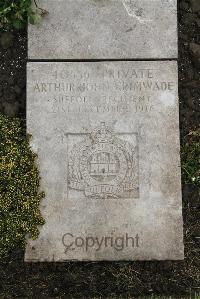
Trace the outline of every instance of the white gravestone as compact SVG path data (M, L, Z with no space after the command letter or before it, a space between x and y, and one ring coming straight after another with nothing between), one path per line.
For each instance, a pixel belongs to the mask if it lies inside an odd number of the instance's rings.
M28 47L30 59L107 59L140 59L177 58L178 53L177 48L177 0L37 0L39 6L49 11L49 15L44 18L39 26L29 25L29 32Z
M41 175L41 189L45 191L46 196L41 205L41 211L47 223L40 228L40 234L37 240L29 240L25 257L26 261L103 260L178 260L184 258L183 247L181 185L181 176L179 150L179 124L177 63L172 61L148 62L125 62L36 62L28 63L27 78L27 130L33 135L32 148L38 155L38 165Z

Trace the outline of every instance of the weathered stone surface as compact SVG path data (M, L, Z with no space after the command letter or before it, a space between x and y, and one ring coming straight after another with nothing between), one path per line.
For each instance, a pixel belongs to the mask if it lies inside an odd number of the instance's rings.
M180 177L177 69L177 62L137 62L129 61L125 62L88 62L28 63L27 100L27 131L33 135L32 148L38 155L38 163L42 179L41 188L47 194L41 205L42 213L47 223L40 230L40 236L36 241L29 240L25 257L26 261L102 260L150 260L183 259L182 220L181 188Z
M76 0L38 0L38 5L43 8L49 11L49 15L45 17L43 22L39 26L29 25L29 58L34 59L124 59L138 58L140 59L151 58L177 58L177 5L176 0Z

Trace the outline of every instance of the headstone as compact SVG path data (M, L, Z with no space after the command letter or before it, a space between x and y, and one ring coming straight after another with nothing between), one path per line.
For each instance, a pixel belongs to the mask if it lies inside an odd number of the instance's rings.
M49 11L49 15L47 15L39 26L29 25L29 37L28 41L29 55L30 59L87 59L140 59L177 58L177 0L37 0L39 6Z
M41 205L41 211L47 223L40 229L40 234L37 240L29 240L26 252L25 261L102 260L178 260L183 258L182 212L180 174L179 140L179 124L177 63L173 61L136 61L117 61L113 62L28 62L27 78L27 130L33 135L32 148L38 155L38 165L41 175L41 189L45 191L46 196ZM88 4L99 6L98 1L84 1ZM73 13L79 17L80 8ZM106 2L102 0L102 10ZM167 5L170 1L161 1Z

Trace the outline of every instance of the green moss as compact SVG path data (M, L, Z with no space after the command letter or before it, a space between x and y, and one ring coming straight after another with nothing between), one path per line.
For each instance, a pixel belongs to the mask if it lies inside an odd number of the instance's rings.
M183 144L181 153L182 161L182 174L183 182L186 184L194 184L198 186L200 186L200 170L199 166L200 158L200 144L199 139L200 141L200 129L198 130L190 131L190 132L186 137Z
M26 243L26 234L30 234L32 238L37 238L38 234L38 225L44 224L44 221L40 213L39 204L44 195L43 193L39 192L39 184L40 180L38 170L35 163L36 155L31 150L29 144L30 136L26 136L24 122L17 119L10 119L4 116L0 115L0 260L4 259L14 247L19 246L19 245L24 247Z

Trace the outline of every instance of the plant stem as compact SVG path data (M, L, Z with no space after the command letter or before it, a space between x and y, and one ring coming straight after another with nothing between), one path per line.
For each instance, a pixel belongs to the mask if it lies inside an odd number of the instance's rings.
M37 0L34 0L34 5L35 3L36 8L40 9L41 11L45 11L43 9L39 7L36 1Z
M41 15L43 16L48 14L48 11L38 6L37 2L35 1L37 0L34 0L34 3L37 9L41 10Z

